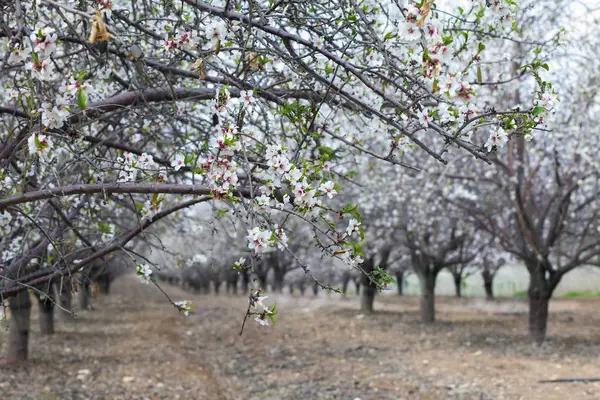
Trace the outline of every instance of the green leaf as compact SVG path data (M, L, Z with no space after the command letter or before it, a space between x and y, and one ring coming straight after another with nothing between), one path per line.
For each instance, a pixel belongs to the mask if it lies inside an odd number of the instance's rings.
M482 74L481 69L479 65L477 65L477 82L480 84L482 84Z
M485 45L483 43L479 43L478 48L478 53L480 53L485 49Z
M77 94L77 103L78 107L82 110L85 110L87 107L87 96L85 92L81 89L78 89Z
M532 109L532 114L533 116L537 116L541 114L541 113L545 111L545 108L541 106L537 105L539 106L534 107L533 111Z

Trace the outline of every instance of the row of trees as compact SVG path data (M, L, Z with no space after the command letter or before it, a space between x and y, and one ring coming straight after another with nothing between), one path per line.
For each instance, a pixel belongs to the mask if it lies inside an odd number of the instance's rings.
M109 295L111 283L126 271L123 260L112 257L105 263L96 263L87 267L74 276L61 279L43 287L34 287L13 297L8 306L11 316L11 320L8 326L9 330L6 360L10 361L28 359L31 319L32 297L37 300L39 311L39 330L41 335L54 335L56 315L60 316L62 321L73 318L77 312L91 308L90 299L101 294ZM77 301L72 300L75 293Z
M0 132L0 302L17 304L31 288L41 292L120 251L132 269L147 263L157 270L172 267L181 243L190 241L193 251L205 246L216 259L224 254L247 257L241 268L263 278L266 259L279 277L293 267L322 289L334 290L317 267L335 260L361 273L367 303L390 280L386 270L397 257L408 257L424 288L423 318L434 319L433 284L441 268L459 268L492 242L526 263L531 274L531 334L538 343L544 339L549 295L565 273L580 265L597 262L596 162L589 152L598 146L590 130L594 125L595 93L581 89L581 76L566 88L562 102L587 105L552 114L558 98L549 80L564 78L548 74L563 31L555 23L563 20L553 2L476 1L440 8L431 0L401 2L396 0L267 2L181 0L152 4L98 2L69 5L56 2L21 0L2 4L0 35L5 50L0 66L2 128ZM152 251L168 254L171 262L154 260ZM190 224L202 220L204 232Z

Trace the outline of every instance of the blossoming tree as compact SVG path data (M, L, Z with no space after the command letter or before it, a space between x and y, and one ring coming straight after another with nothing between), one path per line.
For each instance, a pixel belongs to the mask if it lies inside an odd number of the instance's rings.
M358 266L360 251L352 243L360 219L353 207L334 208L331 201L341 190L353 159L371 158L409 167L401 154L411 147L442 164L450 147L485 160L481 147L488 137L480 137L474 128L498 116L515 118L526 130L545 103L547 86L537 73L542 64L533 62L525 72L537 77L534 102L518 110L496 108L478 101L476 86L484 84L480 61L488 42L512 35L516 4L511 0L465 2L462 8L441 11L432 0L415 3L394 0L273 2L175 0L156 3L93 1L19 0L2 4L1 104L0 169L1 260L0 298L27 310L26 290L43 291L45 284L71 276L91 263L115 251L125 252L143 280L152 280L152 268L133 248L153 224L201 203L214 202L233 210L239 227L245 229L248 248L256 255L287 247L286 223L293 218L310 225L320 252L341 259L352 267ZM262 325L272 318L274 311L262 303L262 293L251 293L247 315L255 315ZM178 310L189 313L189 303L171 301Z

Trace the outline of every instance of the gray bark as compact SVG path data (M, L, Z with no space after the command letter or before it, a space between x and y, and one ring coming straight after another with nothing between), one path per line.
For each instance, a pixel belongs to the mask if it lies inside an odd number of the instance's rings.
M54 333L54 303L52 298L48 296L40 297L42 296L37 296L40 312L39 319L40 333L43 335L50 335Z
M419 276L421 287L420 312L421 321L427 323L431 323L435 321L435 290L436 274L428 269L419 274Z
M28 291L24 291L9 300L9 308L11 315L11 320L9 329L8 346L8 351L7 358L9 362L25 360L28 358L28 343L30 326L31 302Z

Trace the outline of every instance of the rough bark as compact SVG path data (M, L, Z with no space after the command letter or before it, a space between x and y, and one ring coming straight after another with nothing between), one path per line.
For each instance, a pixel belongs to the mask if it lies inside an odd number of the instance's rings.
M436 274L428 269L419 273L419 278L421 286L420 313L421 321L427 323L431 323L435 321L435 292Z
M547 281L541 277L537 278L532 274L528 291L529 303L529 335L534 342L539 345L545 341L547 330L549 304L552 292Z
M397 290L399 296L403 296L404 276L404 271L396 271L396 276Z
M54 302L52 298L48 296L44 296L36 295L37 298L40 312L39 317L40 334L44 335L50 335L54 333Z
M486 295L486 297L488 300L492 300L494 299L493 286L493 281L491 281L487 280L489 281L484 281L484 287Z
M461 275L457 274L453 274L453 279L455 287L455 293L456 297L462 297L462 282L463 280Z
M59 290L58 298L58 302L60 307L59 314L62 318L67 319L71 318L72 314L71 315L72 307L72 291L71 282L65 281L58 285L58 292Z
M372 283L368 276L364 275L362 277L362 283L364 287L363 292L361 298L361 311L369 313L374 311L374 301L377 289L376 285ZM366 274L370 274L373 270L374 266L374 260L367 260L363 265L363 269Z
M31 302L28 291L24 291L9 300L9 309L11 314L11 318L9 330L8 345L7 361L11 362L15 361L26 360L28 357L28 343L30 326Z
M489 300L494 300L493 285L494 274L487 269L483 269L481 272L482 277L484 284L484 289L486 294L486 298Z
M374 303L376 288L371 284L365 285L361 299L361 311L366 312L374 312Z

